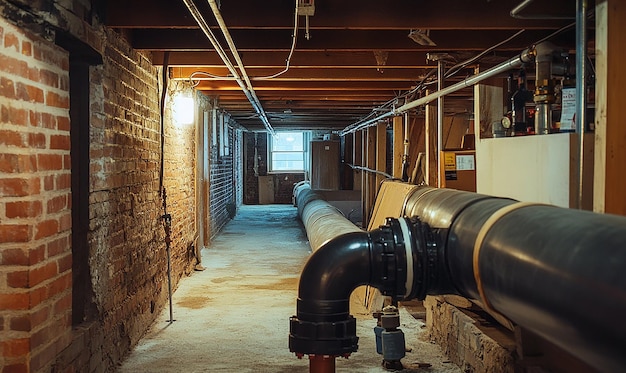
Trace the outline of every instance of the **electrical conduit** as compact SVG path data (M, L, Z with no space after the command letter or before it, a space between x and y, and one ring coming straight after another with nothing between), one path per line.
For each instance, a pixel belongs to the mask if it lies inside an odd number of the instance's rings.
M231 51L242 73L240 74L230 60L228 56L213 33L206 21L192 0L182 0L200 28L211 43L229 71L233 76L238 84L257 113L266 129L270 134L274 135L275 131L271 125L267 116L254 90L241 60L219 11L214 0L209 0L209 4L231 49Z

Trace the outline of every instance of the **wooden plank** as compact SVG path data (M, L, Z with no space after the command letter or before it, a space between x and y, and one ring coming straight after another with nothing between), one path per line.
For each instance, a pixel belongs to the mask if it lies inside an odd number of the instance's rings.
M405 136L404 129L404 116L397 116L393 118L393 171L392 175L396 178L402 178L402 172L404 149Z
M626 62L626 43L624 39L626 32L626 4L619 0L604 0L598 2L596 6L596 61L597 65L596 96L595 144L594 211L626 215L626 195L623 190L626 183L626 174L623 169L626 162L626 128L623 124L623 88L626 83L626 76L623 72L623 67Z
M438 174L437 159L438 155L437 146L437 106L433 104L426 105L426 115L425 119L426 127L425 137L426 149L426 184L436 187L437 186Z
M377 132L375 127L369 127L366 131L367 135L366 150L366 167L373 170L376 169L376 134ZM376 185L376 176L370 172L366 172L366 199L365 204L366 206L367 218L364 222L369 222L371 209L372 209L375 197Z
M362 145L362 134L359 132L355 132L347 136L352 136L353 140L353 151L352 160L354 165L362 165L362 156L363 152ZM354 179L353 190L362 190L362 171L358 170L353 170L353 175Z
M376 166L376 170L382 172L386 172L387 158L387 122L379 122L376 127L376 153L375 158ZM382 181L386 179L383 175L376 174L376 181L375 190L377 190Z

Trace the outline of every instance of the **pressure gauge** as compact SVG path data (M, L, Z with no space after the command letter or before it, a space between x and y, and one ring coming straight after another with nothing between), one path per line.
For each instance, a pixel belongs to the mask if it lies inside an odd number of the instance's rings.
M501 124L503 128L508 129L511 127L511 122L510 118L505 116L501 120Z

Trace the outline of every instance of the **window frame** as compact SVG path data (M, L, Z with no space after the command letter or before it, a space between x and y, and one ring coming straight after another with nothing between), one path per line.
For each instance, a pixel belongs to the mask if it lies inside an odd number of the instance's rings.
M267 165L268 173L272 174L289 173L306 173L309 168L309 153L311 133L310 131L292 131L287 130L285 131L279 131L276 133L297 133L302 134L302 151L277 151L273 150L274 142L274 136L268 133L267 142ZM302 153L303 169L277 170L273 169L273 157L274 153Z

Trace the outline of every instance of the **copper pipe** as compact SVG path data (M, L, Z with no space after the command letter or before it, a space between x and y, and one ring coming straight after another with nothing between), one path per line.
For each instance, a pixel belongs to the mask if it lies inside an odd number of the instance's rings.
M309 355L309 362L310 360L309 371L311 373L335 373L335 357L326 355Z

